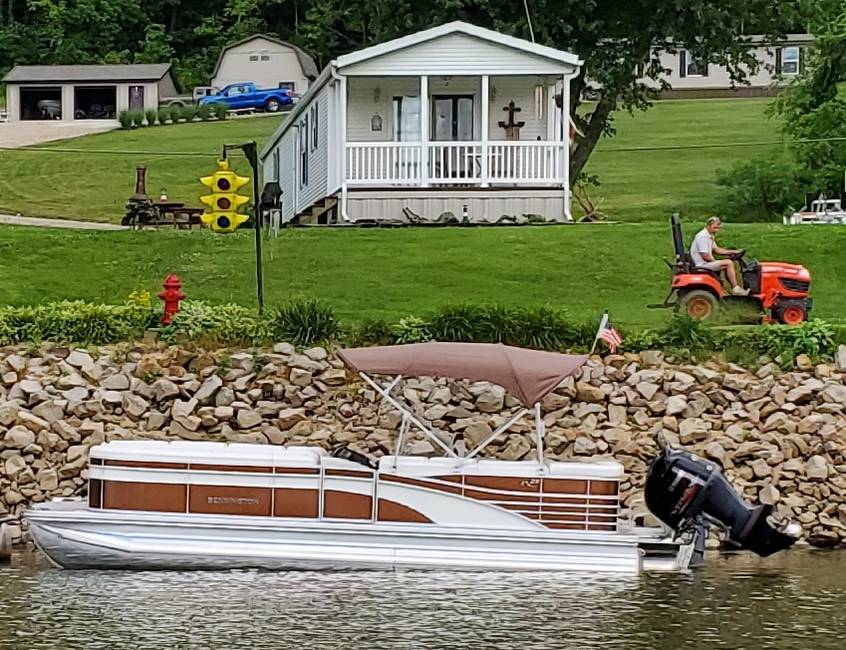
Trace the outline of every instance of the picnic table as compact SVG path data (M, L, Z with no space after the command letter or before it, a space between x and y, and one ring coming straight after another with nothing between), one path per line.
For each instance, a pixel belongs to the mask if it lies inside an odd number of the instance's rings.
M157 228L164 225L180 229L191 228L195 225L201 225L201 216L204 211L202 207L188 207L183 202L171 201L159 201L146 200L135 203L137 209L134 214L128 214L124 220L124 224L140 229L146 226L152 226Z

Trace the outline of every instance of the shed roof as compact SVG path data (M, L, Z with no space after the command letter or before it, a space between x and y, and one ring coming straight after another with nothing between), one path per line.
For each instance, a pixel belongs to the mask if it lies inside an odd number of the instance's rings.
M160 64L113 64L91 65L17 65L4 77L3 81L9 83L74 82L146 81L160 81L170 70L171 66L168 62Z
M227 45L221 49L211 77L214 78L218 73L224 57L225 53L231 49L259 38L265 39L279 45L291 48L296 53L304 74L307 78L312 79L316 78L319 73L317 66L313 58L300 48L295 45L272 36L261 33L257 33Z

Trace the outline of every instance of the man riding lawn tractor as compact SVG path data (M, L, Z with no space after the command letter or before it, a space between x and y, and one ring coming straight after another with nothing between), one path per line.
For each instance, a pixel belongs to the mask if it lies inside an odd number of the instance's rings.
M723 249L715 244L714 236L721 226L720 219L712 217L694 239L689 251L684 246L678 215L672 215L671 220L675 257L674 263L667 262L673 273L670 291L664 302L653 307L673 307L696 319L707 319L713 317L720 304L735 302L751 303L770 314L764 318L786 324L798 324L806 320L813 301L809 298L810 275L807 269L800 265L777 262L760 262L746 258L744 250ZM730 291L725 291L720 276L721 272L725 274L731 286ZM734 268L737 261L740 272L739 278ZM716 260L715 255L725 255L725 259ZM740 287L740 278L745 287Z

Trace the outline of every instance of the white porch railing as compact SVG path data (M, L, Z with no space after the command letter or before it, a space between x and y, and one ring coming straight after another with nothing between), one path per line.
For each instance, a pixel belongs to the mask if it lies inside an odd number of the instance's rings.
M405 142L347 143L346 178L349 185L402 185L406 186L468 184L550 185L562 183L566 143L542 141L497 141L488 143L474 142L426 142L427 164L423 164L423 144ZM487 160L487 169L482 163Z

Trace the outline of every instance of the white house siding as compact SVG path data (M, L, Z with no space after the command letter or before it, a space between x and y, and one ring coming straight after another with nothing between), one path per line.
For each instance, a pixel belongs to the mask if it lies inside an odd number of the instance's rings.
M277 88L281 82L291 82L295 84L295 92L302 94L308 89L309 81L305 76L297 53L291 48L260 37L231 48L224 53L218 72L211 82L214 87L221 88L232 83L245 82L253 82L261 88ZM250 56L257 56L259 60L250 62ZM269 57L265 62L261 60L262 56Z
M419 96L419 78L353 78L348 80L347 140L351 142L372 142L391 141L393 134L393 97L398 96ZM377 113L382 119L382 131L371 132L371 118Z
M402 50L387 54L343 68L342 73L350 76L387 75L450 75L455 73L456 67L460 66L462 74L472 75L481 74L559 74L564 64L539 56L459 33L453 33Z

